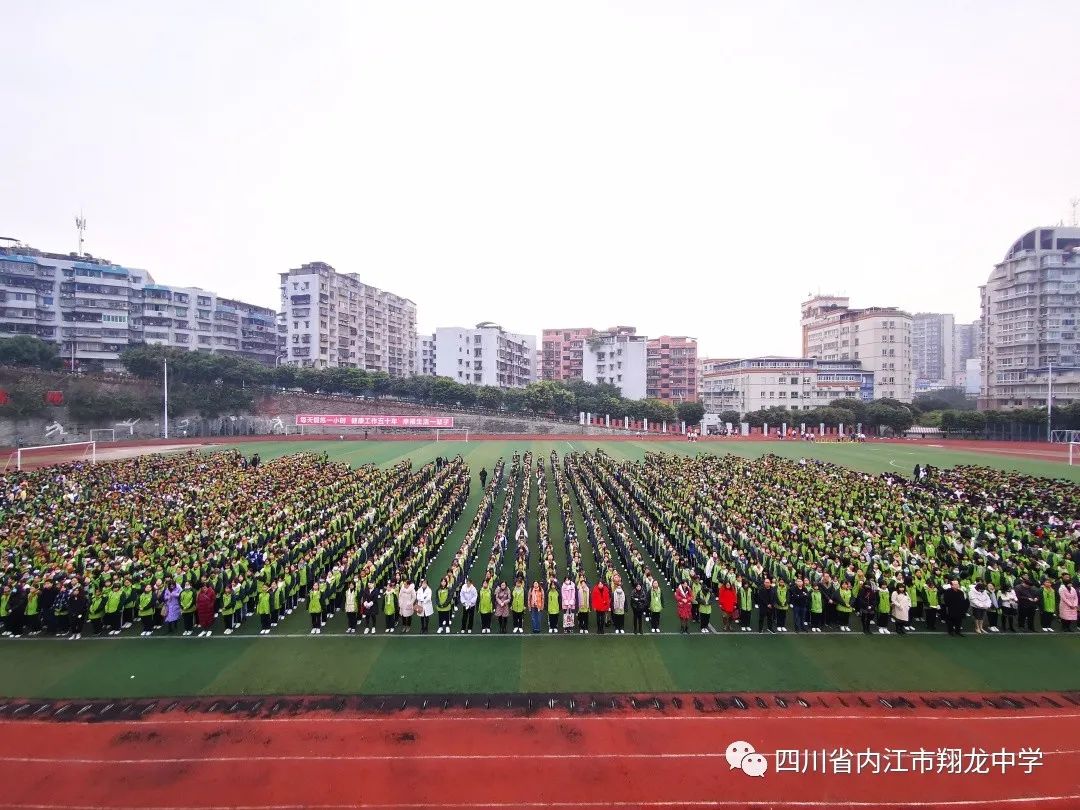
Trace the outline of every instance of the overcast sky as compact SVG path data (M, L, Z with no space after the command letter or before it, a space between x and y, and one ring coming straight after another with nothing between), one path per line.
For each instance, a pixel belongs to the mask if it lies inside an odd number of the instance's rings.
M127 266L149 269L158 282L196 286L278 308L278 272L318 259L417 302L420 329L493 320L514 331L538 334L545 327L635 324L642 333L696 335L703 354L723 356L799 352L799 303L812 291L847 293L855 306L898 305L910 311L952 311L965 323L978 316L978 288L1015 238L1033 226L1071 219L1070 198L1080 196L1080 65L1075 44L1079 2L672 2L265 2L36 2L4 3L0 75L0 234L51 252L75 250L74 216L82 209L89 223L85 250Z

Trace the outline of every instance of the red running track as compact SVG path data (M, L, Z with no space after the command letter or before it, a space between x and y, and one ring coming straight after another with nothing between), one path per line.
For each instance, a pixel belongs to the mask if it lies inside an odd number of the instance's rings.
M468 808L892 807L1069 808L1080 806L1078 708L925 712L812 706L779 713L752 707L740 713L617 711L584 715L546 709L531 713L471 714L458 709L377 713L318 713L268 718L237 718L170 712L135 721L99 722L0 721L0 805L16 808L257 808ZM1020 748L1040 749L1039 766L986 767L989 773L939 773L938 748L1017 753ZM807 761L805 772L777 772L778 763L791 766L791 754L778 758L777 750L852 751L850 775ZM766 757L768 772L758 779L730 767L724 755L730 743L745 740ZM905 771L897 773L886 749L931 752L928 773L915 772L909 756L895 759ZM885 757L875 771L872 759L860 774L858 754L868 749ZM961 765L981 769L976 760L963 757Z

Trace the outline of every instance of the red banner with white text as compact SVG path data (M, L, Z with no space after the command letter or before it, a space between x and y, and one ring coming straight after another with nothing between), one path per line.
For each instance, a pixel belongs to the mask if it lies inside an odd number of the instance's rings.
M299 426L372 427L413 428L454 428L454 417L413 416L365 415L297 414L295 424Z

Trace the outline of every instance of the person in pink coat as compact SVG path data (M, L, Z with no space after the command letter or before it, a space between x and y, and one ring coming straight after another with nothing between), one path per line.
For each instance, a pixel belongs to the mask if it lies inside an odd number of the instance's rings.
M675 589L675 598L677 609L677 614L680 621L681 633L688 634L689 623L692 613L693 593L688 584L684 581Z
M565 580L561 587L561 606L563 618L563 626L564 632L568 633L572 632L576 620L577 602L577 587L571 578L568 572Z
M196 596L196 613L199 625L201 629L200 637L207 637L211 635L214 622L216 603L216 593L209 583L204 583Z
M1080 597L1075 586L1071 582L1071 577L1067 573L1063 578L1058 590L1059 615L1063 632L1072 632L1074 623L1078 620L1078 607L1080 607Z

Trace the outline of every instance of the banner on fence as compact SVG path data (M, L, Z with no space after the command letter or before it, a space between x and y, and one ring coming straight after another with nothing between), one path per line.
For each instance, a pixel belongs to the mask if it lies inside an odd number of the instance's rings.
M297 414L295 424L299 426L309 425L314 426L364 427L427 428L454 428L454 417L408 416L379 415Z

